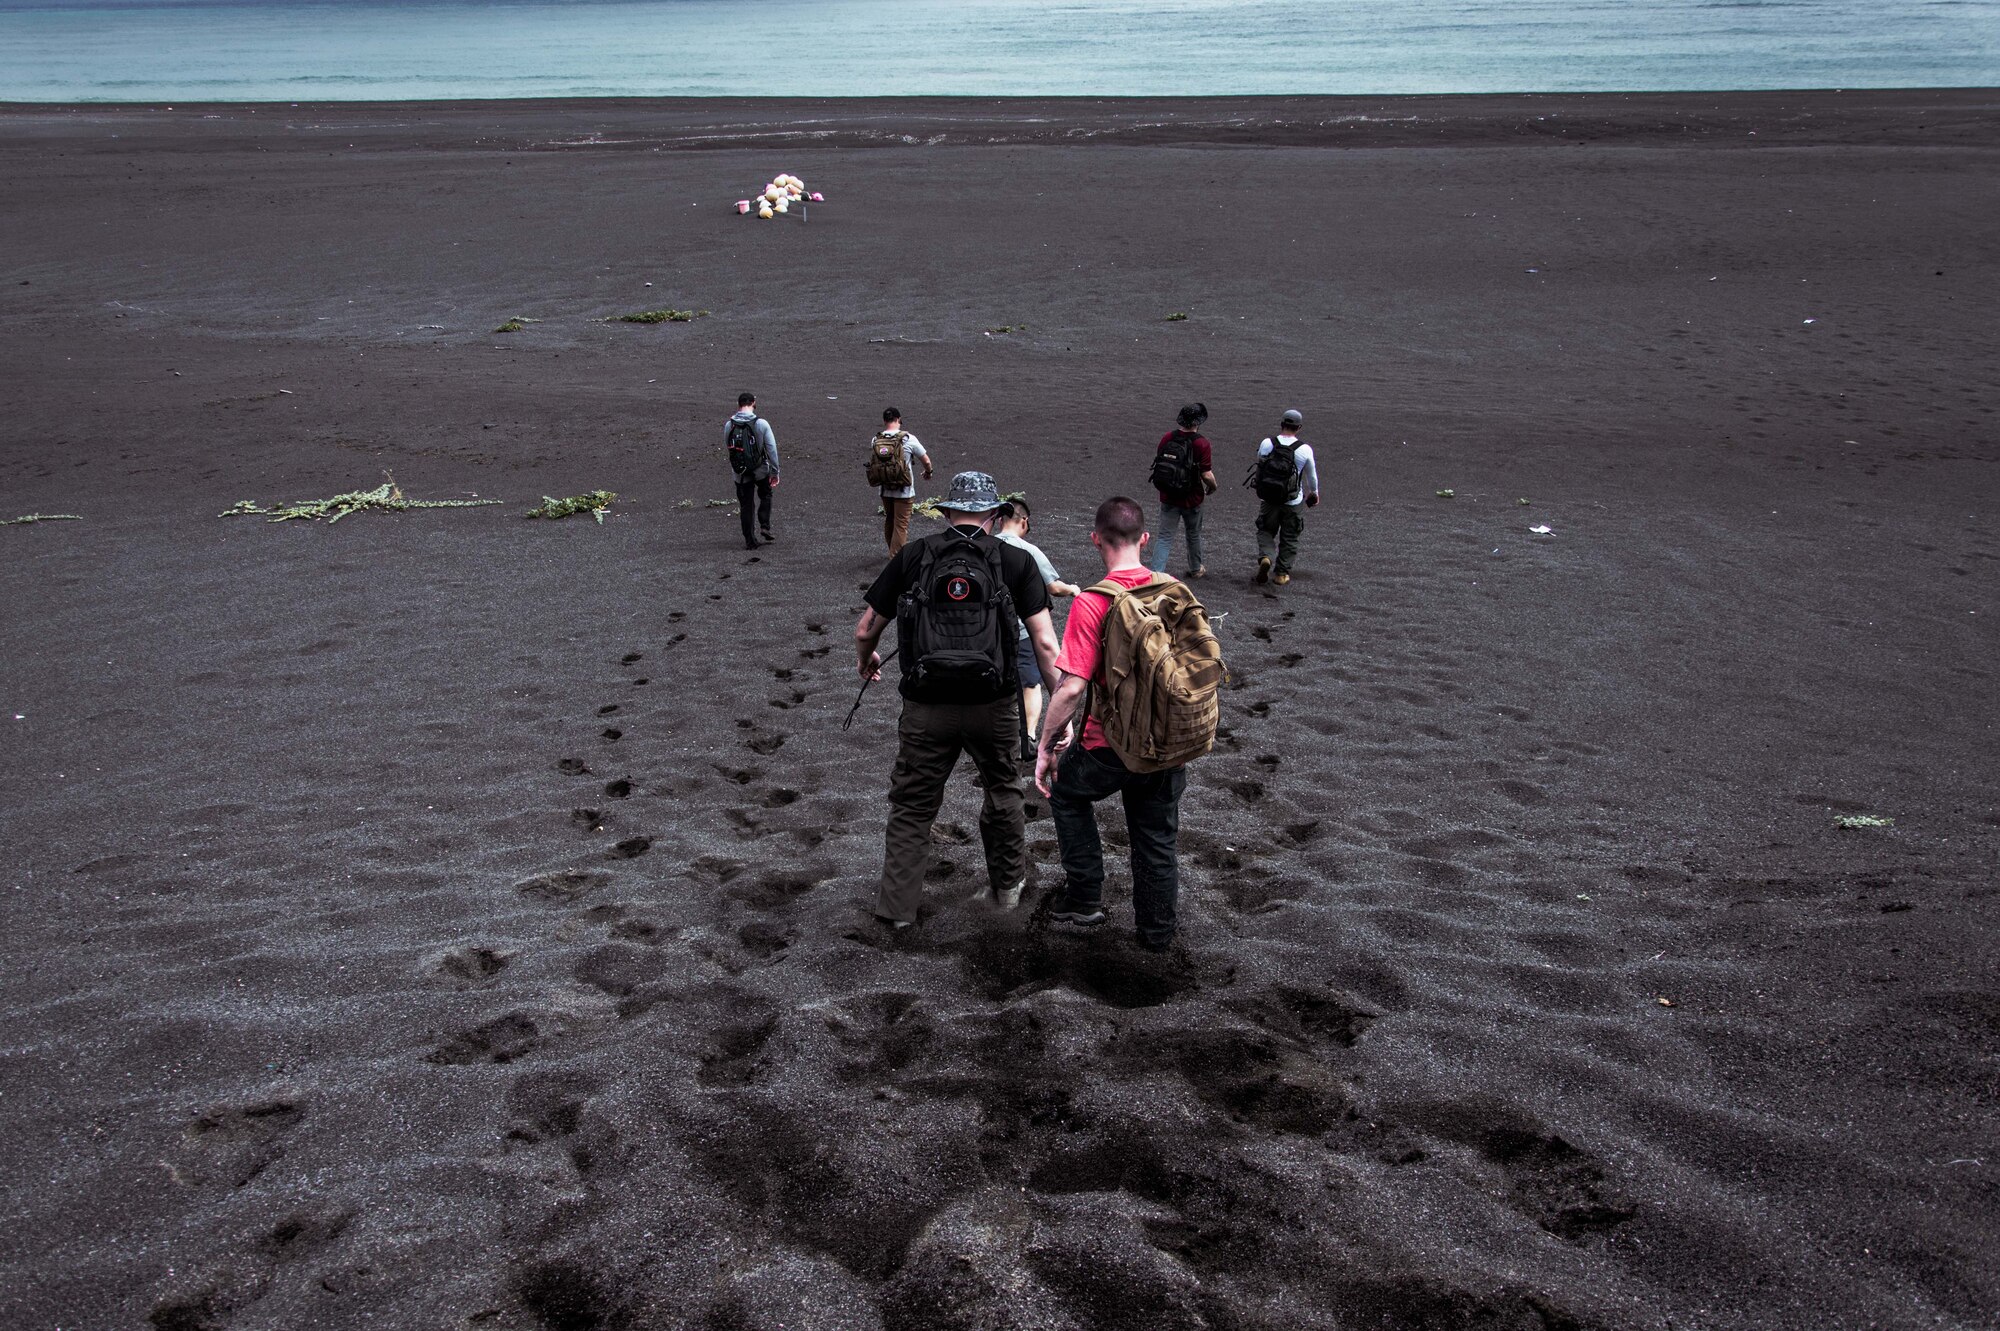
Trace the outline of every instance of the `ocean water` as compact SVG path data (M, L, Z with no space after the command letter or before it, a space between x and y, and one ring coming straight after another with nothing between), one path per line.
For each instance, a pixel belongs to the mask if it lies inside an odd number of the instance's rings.
M270 101L620 96L1139 95L1300 93L1361 94L1899 87L2000 85L2000 0L288 0L0 0L0 100L81 102Z

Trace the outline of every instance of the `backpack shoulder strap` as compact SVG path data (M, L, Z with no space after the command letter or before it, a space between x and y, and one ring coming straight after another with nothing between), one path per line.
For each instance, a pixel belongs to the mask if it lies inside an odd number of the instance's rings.
M1155 573L1148 582L1137 587L1130 587L1108 578L1083 589L1084 591L1101 594L1115 602L1120 596L1144 592L1175 582L1170 575Z

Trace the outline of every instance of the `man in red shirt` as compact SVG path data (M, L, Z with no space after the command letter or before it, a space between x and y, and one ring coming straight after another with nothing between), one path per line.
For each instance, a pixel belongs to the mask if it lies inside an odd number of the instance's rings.
M1056 923L1095 926L1107 920L1101 904L1105 869L1094 804L1115 793L1122 796L1129 834L1135 923L1140 945L1154 951L1166 950L1176 930L1178 806L1187 780L1184 766L1146 774L1129 771L1111 748L1096 717L1085 716L1080 740L1057 755L1059 742L1082 707L1087 688L1098 673L1110 597L1087 589L1075 598L1056 665L1061 681L1048 704L1037 755L1034 783L1050 801L1066 882L1048 917ZM1163 576L1144 566L1142 557L1149 542L1141 506L1129 498L1113 497L1099 507L1091 539L1103 558L1106 579L1127 588L1143 587Z
M1198 430L1207 417L1205 405L1195 402L1179 409L1177 428L1162 436L1157 446L1152 475L1161 506L1160 528L1152 544L1151 570L1164 573L1171 553L1173 529L1177 524L1185 528L1188 576L1194 580L1206 576L1202 538L1203 500L1218 488L1212 467L1212 445Z

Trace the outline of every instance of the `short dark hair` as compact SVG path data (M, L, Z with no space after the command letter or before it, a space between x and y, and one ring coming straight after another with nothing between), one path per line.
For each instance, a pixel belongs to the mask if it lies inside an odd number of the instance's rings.
M896 407L890 406L883 409L882 418L885 424L892 423L901 419L901 411Z
M1147 529L1143 507L1134 500L1120 495L1106 500L1097 509L1094 522L1094 530L1100 537L1119 545L1134 544Z
M739 392L738 401L738 406L741 407L753 405L757 400L755 394L750 392Z
M997 511L999 522L1018 518L1025 522L1031 518L1031 510L1025 498L1012 498L1002 502Z

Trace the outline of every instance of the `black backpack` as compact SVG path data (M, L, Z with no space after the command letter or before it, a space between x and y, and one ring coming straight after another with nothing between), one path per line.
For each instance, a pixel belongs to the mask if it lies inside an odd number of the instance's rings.
M1015 657L1019 626L1014 601L1004 579L1000 543L984 533L972 536L950 529L920 542L916 575L898 601L899 658L906 689L924 701L982 703L1008 696L1015 685Z
M732 418L726 438L726 451L731 468L739 483L768 479L766 451L758 425L761 419L754 416L747 419Z
M1160 445L1152 465L1150 480L1156 491L1167 497L1186 497L1195 493L1200 484L1192 447L1197 434L1177 429Z
M1259 457L1246 484L1253 486L1259 499L1273 503L1286 503L1296 495L1300 481L1296 453L1301 441L1294 438L1291 442L1275 436L1271 440L1271 451Z

